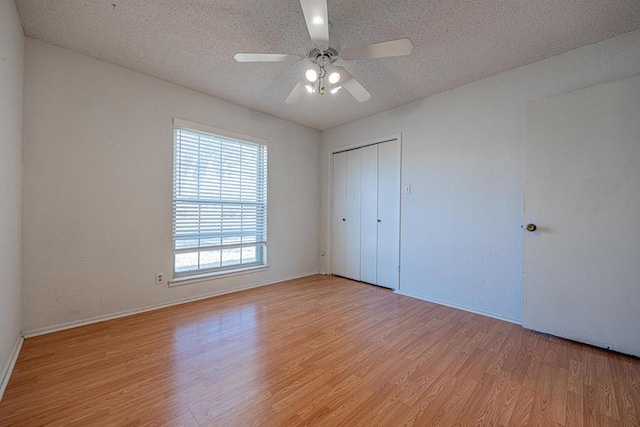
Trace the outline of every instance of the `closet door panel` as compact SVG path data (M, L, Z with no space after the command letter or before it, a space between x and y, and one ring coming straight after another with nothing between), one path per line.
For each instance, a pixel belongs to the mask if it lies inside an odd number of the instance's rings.
M333 194L332 217L332 273L337 275L346 276L346 178L347 180L346 164L346 152L342 153L337 153L333 155Z
M378 170L378 218L382 221L378 223L378 241L377 246L378 250L377 263L377 284L392 289L398 289L399 277L400 220L400 203L401 177L400 172L401 158L400 141L397 140L378 144L379 153Z
M368 283L377 284L377 249L378 207L378 145L373 145L357 150L361 152L362 157L361 216L361 247L360 280Z
M361 150L346 151L346 256L345 277L360 281L361 231L361 190L362 180L361 163L362 157Z

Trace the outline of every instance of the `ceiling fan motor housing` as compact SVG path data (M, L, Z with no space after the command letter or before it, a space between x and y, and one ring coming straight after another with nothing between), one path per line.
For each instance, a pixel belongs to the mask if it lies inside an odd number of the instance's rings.
M307 55L307 58L312 62L322 67L335 62L338 58L338 53L334 48L330 47L324 49L320 49L316 47L311 50Z

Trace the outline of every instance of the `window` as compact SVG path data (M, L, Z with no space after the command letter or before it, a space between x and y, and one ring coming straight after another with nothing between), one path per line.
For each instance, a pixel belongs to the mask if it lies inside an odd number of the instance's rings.
M264 141L232 134L228 132L174 119L173 233L174 277L180 277L255 267L266 264L267 184L267 149Z

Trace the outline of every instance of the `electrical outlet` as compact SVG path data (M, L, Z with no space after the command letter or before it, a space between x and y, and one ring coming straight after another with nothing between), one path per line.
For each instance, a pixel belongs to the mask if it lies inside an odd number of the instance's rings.
M156 284L162 284L164 281L164 277L163 273L157 273L156 276Z

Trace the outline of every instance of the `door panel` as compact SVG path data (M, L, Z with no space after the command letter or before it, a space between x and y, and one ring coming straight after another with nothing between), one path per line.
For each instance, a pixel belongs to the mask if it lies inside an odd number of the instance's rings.
M525 109L524 211L525 223L536 223L537 231L524 233L524 327L640 356L640 76L531 102Z
M400 218L400 192L401 188L400 175L401 158L400 141L396 140L378 144L379 155L378 168L378 218L382 221L378 223L378 239L377 284L392 289L398 289L399 279Z
M333 193L332 216L332 273L338 275L345 276L346 272L346 152L341 153L337 153L333 155Z
M346 258L345 277L356 280L360 280L361 213L361 190L362 182L361 161L362 157L361 150L354 150L346 152L346 177Z
M362 159L362 181L361 204L361 253L360 280L368 283L377 284L377 261L378 197L378 145L372 145L356 151L361 151Z

